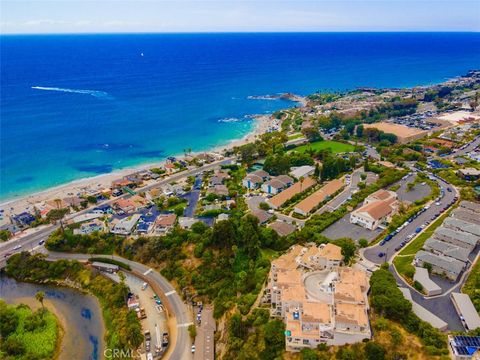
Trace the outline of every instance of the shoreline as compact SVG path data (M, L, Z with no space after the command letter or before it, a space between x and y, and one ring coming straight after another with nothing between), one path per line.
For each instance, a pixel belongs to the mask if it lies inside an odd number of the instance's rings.
M76 196L77 193L88 190L99 190L110 187L112 181L134 173L162 166L166 160L162 160L116 170L112 172L78 179L63 184L16 197L3 200L0 200L0 207L4 212L4 217L2 223L9 220L8 216L22 212L34 206L56 198L64 198L70 196ZM207 152L215 152L222 153L226 150L249 143L262 134L266 133L273 119L271 114L253 115L252 118L254 122L253 129L241 138L235 138L222 145L217 145L211 148L200 151L192 152L191 155L196 155ZM291 99L302 107L305 105L305 99L300 96L295 96L295 100ZM172 155L179 159L184 159L184 154Z

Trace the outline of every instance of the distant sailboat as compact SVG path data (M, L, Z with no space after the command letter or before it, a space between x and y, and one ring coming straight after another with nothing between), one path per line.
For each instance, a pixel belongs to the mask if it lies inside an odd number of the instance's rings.
M145 56L144 55L143 51L141 54L141 57Z

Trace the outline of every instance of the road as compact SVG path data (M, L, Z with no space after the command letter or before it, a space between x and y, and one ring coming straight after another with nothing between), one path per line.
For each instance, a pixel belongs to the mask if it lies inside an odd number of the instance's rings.
M122 258L119 256L111 255L107 257L124 262L129 265L133 271L139 272L145 276L152 282L159 287L169 302L172 314L169 314L175 318L176 326L176 331L170 331L171 343L174 343L174 348L167 351L167 358L175 360L179 359L192 359L190 337L188 331L188 325L192 324L191 314L189 310L168 280L163 277L156 271L142 264ZM48 260L57 260L62 259L84 261L93 256L101 256L105 257L105 255L76 254L48 252ZM176 339L172 338L176 332Z
M449 206L449 205L457 194L455 189L449 184L443 180L436 178L437 182L442 189L444 189L445 195L440 201L440 205L439 206L432 204L429 209L422 213L404 228L382 247L378 244L365 250L363 255L368 260L374 263L379 264L389 261L393 258L396 252L395 248L411 234L415 232L416 229L422 225L426 224L427 221L431 221L440 210ZM381 252L386 254L383 258L377 255ZM448 187L452 188L452 192L447 191Z
M36 233L14 238L6 242L0 243L0 265L6 253L15 253L14 247L21 245L23 250L29 250L42 239L46 239L45 234L49 234L59 227L57 225L48 225L38 230ZM181 172L170 176L160 181L136 189L136 192L142 192L150 190L184 178L190 176L194 176L200 173L211 169L217 166L230 163L234 158L230 157L198 168ZM122 198L130 197L130 194L123 194L123 195L98 203L94 206L66 216L63 221L69 220L76 216L90 212L92 208L104 205L111 205L119 199Z
M464 149L460 149L454 152L447 157L455 157L462 156L474 150L478 147L480 146L480 136L477 136L474 140L469 143Z

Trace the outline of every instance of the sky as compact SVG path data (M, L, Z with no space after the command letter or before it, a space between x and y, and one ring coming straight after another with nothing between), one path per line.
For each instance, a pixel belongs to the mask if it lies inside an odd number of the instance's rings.
M218 0L214 1L192 0L165 1L161 0L101 0L59 0L55 1L35 0L0 0L0 30L1 34L24 33L106 33L129 32L279 32L354 31L480 31L480 0L429 0L425 1L405 0L318 0L314 1L294 0Z

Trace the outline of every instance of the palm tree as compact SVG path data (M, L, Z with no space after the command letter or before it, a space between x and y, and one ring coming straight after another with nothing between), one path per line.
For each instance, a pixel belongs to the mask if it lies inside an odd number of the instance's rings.
M36 300L37 300L41 303L42 309L42 317L45 310L43 300L44 302L45 293L42 291L38 291L35 295Z
M304 180L305 180L303 176L302 175L299 179L300 185L300 192L302 192Z

